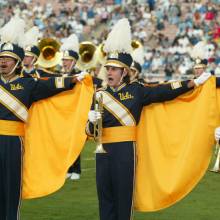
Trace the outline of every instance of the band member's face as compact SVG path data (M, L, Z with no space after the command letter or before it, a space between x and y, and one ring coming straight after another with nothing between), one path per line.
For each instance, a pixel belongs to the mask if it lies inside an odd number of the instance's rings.
M30 65L32 65L34 62L35 57L33 56L25 56L23 61L23 65L27 67Z
M110 86L115 88L116 87L120 86L120 85L123 80L123 78L128 74L123 71L123 68L110 66L108 66L106 67L107 73L107 84Z
M0 57L0 75L1 73L4 77L4 75L6 76L12 72L10 71L12 71L16 64L16 60L14 58L5 56L6 57Z
M195 77L199 77L205 70L204 68L196 68L195 67L194 72Z
M64 59L62 60L64 71L66 72L70 72L72 70L76 63L76 61L72 59Z

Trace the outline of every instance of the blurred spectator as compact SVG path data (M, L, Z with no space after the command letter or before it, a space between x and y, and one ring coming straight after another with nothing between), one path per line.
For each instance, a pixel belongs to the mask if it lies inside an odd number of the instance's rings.
M37 25L41 31L43 37L55 37L61 41L72 33L77 34L80 41L88 40L93 42L98 45L104 41L107 34L113 24L119 19L124 17L128 17L131 23L133 38L141 42L145 50L145 61L143 67L143 76L150 74L165 75L169 78L181 76L191 71L193 63L190 57L190 50L199 40L204 40L209 44L214 45L210 61L210 65L212 69L218 68L219 73L220 55L219 49L220 41L220 18L219 11L220 7L219 0L200 1L196 0L183 0L180 5L176 0L101 0L97 1L91 0L89 3L84 0L67 0L63 1L59 0L7 0L9 1L0 0L0 6L1 10L0 19L0 26L6 22L15 14L19 14L26 19L28 25Z

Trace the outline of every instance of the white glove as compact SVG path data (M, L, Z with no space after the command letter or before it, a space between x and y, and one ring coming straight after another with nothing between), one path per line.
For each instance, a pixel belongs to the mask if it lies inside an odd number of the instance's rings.
M80 72L82 73L76 75L77 80L81 82L85 77L88 73L83 71L84 72Z
M220 127L217 127L215 130L215 140L218 141L219 141L220 137Z
M101 113L94 110L90 110L88 114L88 118L91 123L93 123L97 122L97 119L98 121L101 117Z
M211 73L209 72L205 72L201 74L198 78L194 79L194 82L196 86L197 86L201 85L211 77Z

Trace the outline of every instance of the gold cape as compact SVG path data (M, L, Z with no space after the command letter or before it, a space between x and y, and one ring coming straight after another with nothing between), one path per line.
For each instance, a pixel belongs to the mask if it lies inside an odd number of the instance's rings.
M219 112L216 101L220 99L220 92L216 92L215 78L213 77L201 87L178 98L172 101L159 104L155 104L144 107L138 127L137 150L137 159L135 189L134 206L136 210L143 211L155 211L168 207L181 199L189 193L202 177L206 171L210 160L214 138L214 128L219 125ZM85 131L84 131L88 113L91 104L93 91L90 85L83 84L77 86L71 91L65 92L47 100L43 100L33 105L30 111L30 118L26 129L24 163L23 198L33 198L47 195L59 189L65 183L65 176L68 168L77 157L81 150L86 139Z
M210 161L214 139L214 130L219 122L219 112L216 106L216 89L215 78L213 77L202 86L172 101L159 104L155 104L144 108L138 128L137 149L136 181L135 190L134 209L141 211L156 211L167 207L177 202L189 193L204 175L208 167Z
M54 192L60 188L65 183L66 174L68 169L76 159L80 153L83 147L87 137L85 133L85 129L92 100L93 90L93 85L91 77L86 77L82 83L77 83L73 89L68 91L63 92L57 95L44 100L39 101L33 104L29 112L29 118L25 130L24 156L23 167L23 180L22 197L26 199L44 196Z

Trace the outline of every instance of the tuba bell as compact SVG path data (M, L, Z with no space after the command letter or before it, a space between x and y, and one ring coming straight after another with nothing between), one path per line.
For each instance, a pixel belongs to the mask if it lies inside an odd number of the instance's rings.
M94 67L96 66L96 59L95 55L96 47L93 43L88 41L83 41L85 42L81 42L79 46L79 60L77 62L76 66L79 70L83 71Z
M100 64L104 65L102 64L105 64L107 57L107 53L104 51L103 46L104 48L104 43L100 44L97 48L96 53L97 60Z
M38 46L41 52L36 64L41 67L48 69L48 68L52 68L58 65L59 64L61 64L62 56L62 55L59 51L60 47L60 43L56 40L52 38L44 38L40 40Z

